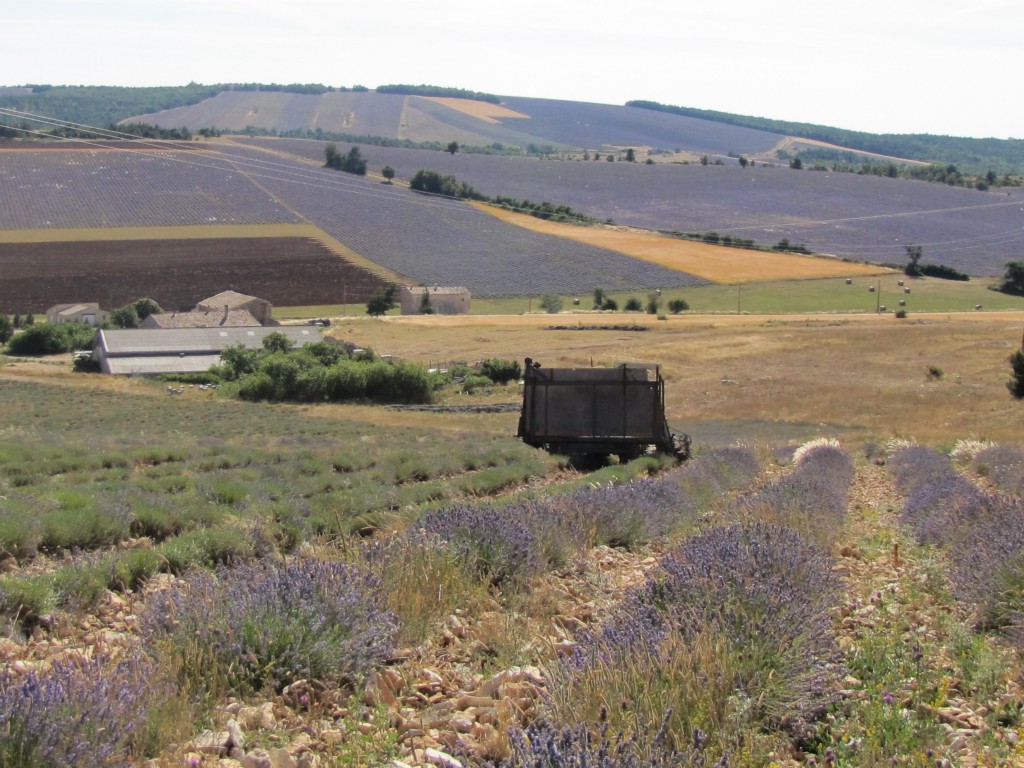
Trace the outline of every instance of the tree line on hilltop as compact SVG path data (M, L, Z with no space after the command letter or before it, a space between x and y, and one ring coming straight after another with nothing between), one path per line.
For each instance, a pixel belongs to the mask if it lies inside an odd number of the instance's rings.
M724 112L663 104L654 101L633 100L627 102L626 106L663 112L836 144L846 148L942 165L959 164L966 172L983 174L990 170L998 174L1024 174L1024 139L983 139L925 134L876 134L820 125L733 114Z

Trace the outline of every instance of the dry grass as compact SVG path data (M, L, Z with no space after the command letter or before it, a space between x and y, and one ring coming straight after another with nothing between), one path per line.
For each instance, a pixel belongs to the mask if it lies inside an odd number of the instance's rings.
M1024 312L920 315L901 321L888 315L786 316L672 316L663 321L642 314L625 318L597 314L501 316L341 318L331 332L388 354L436 365L445 361L532 357L547 365L606 365L625 360L655 361L662 364L667 383L667 410L672 424L708 441L712 423L730 423L738 436L756 428L769 439L782 440L797 426L803 435L841 433L878 441L893 435L912 436L923 442L942 443L968 437L1017 442L1024 424L1024 409L1006 393L1005 382L1009 376L1008 355L1020 345ZM642 332L606 330L545 330L552 325L611 325L627 322L650 328ZM515 414L489 417L514 432ZM932 365L944 372L940 380L927 375Z
M719 246L662 236L645 230L606 226L585 227L548 221L475 202L477 207L504 221L536 232L565 238L608 249L667 268L695 275L716 283L737 283L833 277L848 277L883 274L892 271L876 266L846 262L828 258L769 252L754 252L744 249Z
M964 437L1016 443L1024 427L1024 407L1010 397L1004 385L1010 374L1008 355L1020 347L1024 312L986 313L917 315L902 321L888 315L770 316L671 316L662 322L650 315L610 316L600 314L497 316L411 316L338 318L329 333L388 354L432 365L499 357L520 360L528 356L554 366L607 365L626 360L660 362L667 381L666 406L671 424L692 434L696 445L720 444L743 438L775 442L834 434L855 440L880 442L894 435L912 437L923 443L950 444ZM313 405L323 417L390 427L411 426L443 430L454 435L515 434L517 414L443 414L396 411L371 406ZM147 381L71 373L68 360L59 363L6 361L0 368L0 377L40 377L66 385L166 397L163 386ZM546 330L552 325L611 326L626 323L646 327L647 331L601 330ZM486 400L517 401L520 395L513 386L495 390ZM943 371L941 379L928 375L932 367ZM195 390L184 397L211 397Z
M529 118L529 116L499 105L486 102L459 98L437 97L424 97L462 113L482 120L487 123L496 124L500 122L499 118Z

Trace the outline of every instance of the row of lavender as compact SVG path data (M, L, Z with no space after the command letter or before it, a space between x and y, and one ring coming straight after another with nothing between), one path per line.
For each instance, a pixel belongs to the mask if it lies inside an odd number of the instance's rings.
M1024 627L1024 499L1020 496L1024 485L1024 449L1014 446L992 446L975 453L971 465L976 472L987 474L999 490L987 493L957 470L950 458L931 449L915 446L900 449L890 461L898 490L907 497L900 517L919 541L944 547L949 553L951 584L956 597L974 608L978 628L1004 630L1020 641Z
M782 731L799 742L812 738L813 724L832 704L843 667L829 614L842 587L826 544L797 531L834 531L842 524L853 474L853 460L836 445L817 444L795 455L793 471L758 491L743 495L722 512L729 523L690 537L661 560L659 569L640 587L632 591L608 620L587 635L573 654L554 669L549 717L528 727L513 740L515 757L503 765L513 768L575 768L592 764L634 768L676 765L726 765L733 750L756 750L757 734Z
M770 485L725 504L722 495L751 485L760 468L752 450L735 448L711 453L666 476L615 487L584 487L566 494L489 509L454 507L428 514L406 531L374 544L361 565L304 560L287 563L265 562L191 573L151 599L139 618L141 643L133 652L23 676L8 670L0 679L0 730L7 734L0 756L14 764L74 765L92 761L121 766L136 757L159 752L169 735L154 725L170 707L208 705L227 690L243 697L261 690L282 690L298 680L316 680L338 688L354 685L391 655L402 618L383 575L395 572L411 546L446 553L501 593L526 587L534 575L569 562L595 543L630 546L701 528L706 513L716 506L729 523L692 536L663 559L658 574L630 595L607 622L584 637L575 653L552 670L550 718L517 736L514 766L569 766L590 764L604 746L581 736L602 719L636 734L662 726L656 745L642 739L619 743L620 765L665 765L691 754L724 756L742 728L782 729L799 738L831 702L837 654L827 615L840 586L825 547L794 531L817 517L829 528L841 524L853 463L837 446L819 445L794 456L795 469ZM556 759L544 750L567 744ZM629 705L602 709L602 701Z

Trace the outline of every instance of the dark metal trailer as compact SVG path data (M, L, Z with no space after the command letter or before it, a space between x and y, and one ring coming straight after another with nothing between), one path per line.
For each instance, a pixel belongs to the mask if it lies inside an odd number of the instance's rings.
M527 357L524 373L523 401L517 436L532 446L544 448L550 452L570 456L576 465L595 465L612 453L624 461L639 457L652 447L683 460L689 456L690 436L671 430L665 417L664 398L664 382L658 364L624 363L611 368L544 368Z

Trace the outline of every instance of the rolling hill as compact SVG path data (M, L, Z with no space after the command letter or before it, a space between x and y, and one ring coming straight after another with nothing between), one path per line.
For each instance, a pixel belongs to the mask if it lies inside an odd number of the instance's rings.
M122 118L216 136L179 144L97 141L86 126L77 126L66 145L15 141L0 147L0 239L63 230L58 239L71 242L79 230L111 230L142 227L314 226L329 247L378 272L413 282L467 285L478 296L581 294L598 287L622 291L692 287L716 278L669 268L633 253L575 239L571 231L538 233L458 200L423 197L402 184L422 168L453 176L485 195L569 206L596 220L676 236L739 239L769 247L784 241L850 261L902 265L907 244L923 246L925 263L943 264L982 278L1001 275L1007 262L1019 258L1024 237L1024 193L1020 187L1000 186L979 190L907 179L825 170L795 170L775 158L776 149L795 147L793 138L761 127L668 110L513 97L487 99L315 87L230 90L192 87L185 93L146 92L135 103L168 107ZM322 169L327 139L357 141L371 173L366 179ZM7 119L2 99L53 96L49 92L0 94L0 119ZM378 174L386 165L395 170L397 184L382 184ZM627 148L648 162L625 162ZM460 145L455 153L442 151L451 141ZM220 132L241 131L242 136L216 137Z

